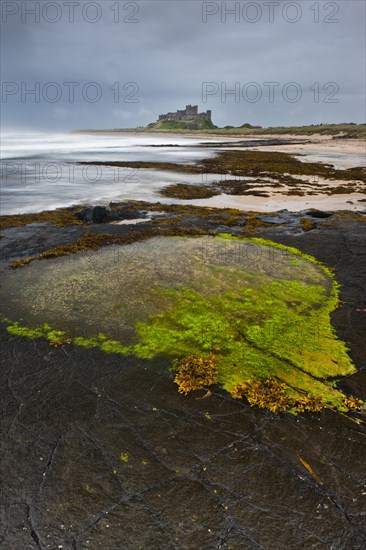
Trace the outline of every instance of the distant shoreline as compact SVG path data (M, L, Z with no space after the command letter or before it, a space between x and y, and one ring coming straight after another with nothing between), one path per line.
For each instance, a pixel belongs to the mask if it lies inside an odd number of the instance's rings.
M130 128L100 129L76 129L70 133L85 134L95 133L108 134L143 133L158 135L182 135L198 137L213 136L242 137L246 137L251 138L257 136L295 136L314 137L319 136L330 139L366 139L366 124L350 124L330 124L303 126L281 127L259 128L236 127L224 128L202 129L193 130L187 129L169 129L144 127Z

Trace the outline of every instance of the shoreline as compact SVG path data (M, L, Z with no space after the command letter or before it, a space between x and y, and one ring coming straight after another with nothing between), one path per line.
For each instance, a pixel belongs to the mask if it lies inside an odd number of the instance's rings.
M241 133L226 134L218 132L203 133L198 130L196 132L188 131L138 131L137 129L125 130L80 130L68 132L71 134L91 135L96 134L111 136L129 134L135 134L139 136L144 135L148 136L165 137L170 136L179 138L184 137L198 139L215 139L219 138L224 141L238 140L243 141L264 140L268 141L279 140L285 140L308 143L310 139L312 144L328 142L333 145L342 147L351 144L358 148L362 147L365 154L365 139L361 138L344 138L341 136L329 134L318 134L316 133L310 134L275 133L271 134Z
M226 195L224 194L206 199L193 199L188 203L197 206L206 207L211 207L219 209L234 208L246 212L268 212L275 213L283 209L287 209L291 212L298 212L307 209L315 208L333 212L342 211L346 210L361 214L366 214L365 194L359 193L352 193L346 196L342 195L330 196L325 195L299 196L291 197L279 193L265 199L248 195L244 196ZM186 201L177 204L188 204ZM263 188L264 192L267 189Z
M305 208L321 208L333 211L347 209L361 213L364 209L363 193L365 177L364 158L365 142L355 139L335 140L325 136L315 136L310 139L293 135L263 136L254 135L233 137L187 134L183 137L205 140L203 144L197 147L197 156L187 164L180 161L179 152L176 156L174 151L185 151L185 145L174 145L170 152L168 144L162 146L167 148L166 160L158 162L161 157L152 149L161 145L147 143L149 161L119 161L119 155L108 161L93 160L85 161L72 160L60 168L62 175L76 167L82 175L89 165L101 175L97 183L84 190L82 177L74 189L66 180L66 195L53 195L49 184L42 182L39 192L34 187L33 196L39 199L39 209L32 209L28 198L19 213L49 210L80 205L86 206L96 204L107 206L110 201L145 200L170 204L182 204L265 212L282 208L297 210ZM4 207L12 216L20 211L11 208L13 195L4 195ZM176 195L168 189L174 183L178 190ZM135 183L128 182L128 173L134 174ZM204 155L205 148L214 150L214 154ZM158 133L146 134L150 141L153 134L156 138ZM173 139L183 135L170 133ZM43 192L46 197L44 202L39 194ZM119 181L115 181L117 172ZM200 186L203 192L198 192Z

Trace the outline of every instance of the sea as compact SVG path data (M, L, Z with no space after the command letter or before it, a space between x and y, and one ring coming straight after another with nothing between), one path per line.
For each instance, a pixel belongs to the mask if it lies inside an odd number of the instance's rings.
M160 193L162 188L175 183L206 184L222 180L224 174L192 174L176 171L165 171L154 169L135 169L128 167L81 165L80 162L122 162L137 161L170 162L178 164L189 164L214 155L220 150L217 146L218 142L224 142L229 146L239 138L217 136L196 137L160 134L124 133L3 133L1 141L1 180L0 213L6 215L29 213L77 205L107 205L112 201L142 200L150 202L173 203L187 202L163 197ZM325 154L314 150L301 157L305 161L332 163L341 170L344 164L359 166L366 164L364 157L335 154ZM209 199L213 206L221 206L213 199ZM263 208L268 211L269 205L264 203ZM253 140L249 139L248 146L253 146ZM240 138L245 145L246 139ZM272 205L277 210L279 205ZM256 201L255 208L260 207ZM226 206L237 206L231 203ZM296 205L298 209L304 206ZM251 208L249 202L246 207Z
M182 136L143 135L139 134L46 134L3 134L1 149L1 215L36 212L80 204L107 204L111 201L137 200L171 202L172 200L165 199L158 193L162 188L173 183L193 183L198 184L217 180L220 175L187 174L179 171L175 172L107 166L81 165L77 163L94 161L113 162L139 161L172 162L179 164L187 164L215 154L217 149L208 147L202 148L199 145L210 140L210 136L196 139Z

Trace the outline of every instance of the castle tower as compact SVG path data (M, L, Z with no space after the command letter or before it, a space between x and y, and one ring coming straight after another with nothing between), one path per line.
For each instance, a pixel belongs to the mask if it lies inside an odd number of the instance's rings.
M198 106L187 105L185 110L187 115L197 115L198 113Z

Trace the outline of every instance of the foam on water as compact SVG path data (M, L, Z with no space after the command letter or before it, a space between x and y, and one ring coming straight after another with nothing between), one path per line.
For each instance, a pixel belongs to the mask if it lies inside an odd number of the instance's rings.
M1 214L12 214L34 212L83 203L107 203L112 200L160 200L159 190L167 184L180 182L202 183L202 176L177 174L152 170L136 170L107 166L79 166L78 162L108 161L115 162L141 161L172 162L183 164L194 162L199 159L214 154L214 149L202 149L196 147L203 140L177 136L149 136L131 133L114 135L106 134L4 134L2 142L1 179L2 187Z

